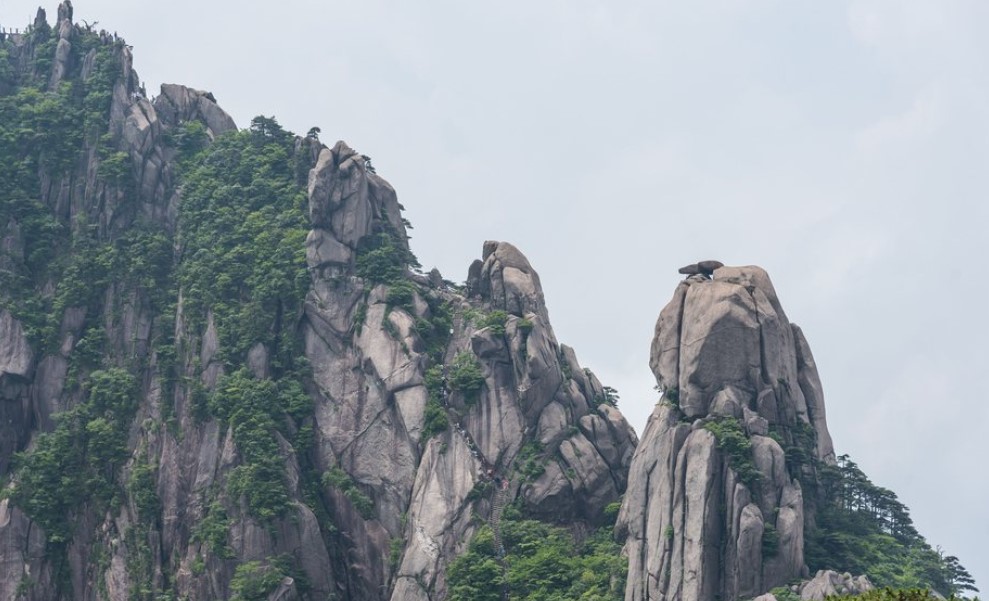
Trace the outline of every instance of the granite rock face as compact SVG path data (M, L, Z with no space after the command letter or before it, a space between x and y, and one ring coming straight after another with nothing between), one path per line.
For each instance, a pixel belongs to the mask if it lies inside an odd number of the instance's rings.
M126 425L126 458L114 477L120 498L98 510L86 503L73 510L71 535L51 553L49 534L10 498L0 502L0 601L67 599L131 599L143 589L190 600L230 598L236 573L289 561L292 570L273 587L267 599L444 600L446 568L493 513L495 477L508 482L507 497L535 515L566 523L599 524L606 506L622 497L637 438L599 381L553 333L538 274L520 250L505 242L485 242L463 288L404 267L392 278L374 278L361 271L360 257L383 235L408 254L406 224L394 189L370 167L369 159L341 141L329 148L308 136L292 139L309 220L304 250L308 289L302 310L257 327L300 349L309 370L301 380L314 409L298 424L280 426L275 435L288 502L286 512L264 521L250 513L246 497L232 494L230 483L247 461L232 426L202 408L230 372L228 343L214 307L198 307L202 317L194 320L187 293L180 289L172 306L156 301L150 286L122 277L111 278L104 294L82 306L64 305L44 344L32 344L32 324L0 308L0 477L10 486L14 453L36 450L40 436L55 429L59 414L85 402L84 380L93 367L93 340L99 340L97 363L126 369L137 381L135 417ZM53 58L45 73L22 73L52 88L89 82L110 57L114 66L105 124L70 150L80 159L67 166L40 168L38 201L73 239L85 235L108 245L149 229L166 238L177 262L182 260L182 185L179 162L183 137L199 133L207 144L237 128L210 93L167 83L153 100L147 98L133 66L129 47L117 36L72 23L71 4L64 2L51 29L41 10L34 29L50 34ZM0 225L0 270L28 274L24 225L11 218ZM242 368L258 381L274 377L276 349L260 340L246 346ZM44 39L42 34L7 39L11 65L27 70ZM472 364L480 375L469 391L458 387L451 372L458 361ZM157 503L151 516L130 485L140 475ZM64 283L52 279L31 292L48 299ZM542 468L538 476L524 476L519 468L521 454ZM105 162L112 157L128 177L107 178ZM436 428L437 410L448 426ZM175 342L162 345L163 331Z
M804 575L804 529L814 509L805 502L802 483L815 480L813 463L794 459L804 453L828 464L835 460L826 422L819 378L808 346L800 330L788 321L767 273L759 267L715 267L711 280L695 270L679 285L658 319L650 360L662 397L649 421L632 462L627 492L616 527L629 558L628 601L659 600L706 601L752 597ZM718 438L733 433L746 439L744 452L723 450Z

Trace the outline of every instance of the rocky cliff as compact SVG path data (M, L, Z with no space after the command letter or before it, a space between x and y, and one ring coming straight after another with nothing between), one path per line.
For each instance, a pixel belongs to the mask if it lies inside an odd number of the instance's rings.
M662 395L640 443L616 407L616 397L554 335L539 277L523 253L507 242L486 241L461 285L422 271L411 249L396 192L363 155L342 142L325 146L316 127L300 138L262 115L241 131L211 93L170 84L148 99L122 38L73 23L72 5L65 1L51 27L43 10L23 33L0 33L0 601L66 599L466 600L578 598L707 601L751 598L775 588L782 599L864 590L870 581L839 572L867 573L879 586L931 586L946 593L975 589L958 560L932 549L913 527L906 508L832 448L816 366L802 332L787 319L767 274L758 267L726 267L713 260L690 266L657 324L650 362ZM615 513L628 569L610 532Z
M0 76L4 139L0 328L0 473L8 483L0 508L0 600L173 598L444 599L446 566L508 502L532 515L562 523L599 523L604 509L623 494L636 437L601 384L553 334L537 273L518 249L504 242L486 242L463 287L415 269L396 193L362 155L341 142L327 148L313 135L298 139L263 117L241 132L209 93L167 84L153 101L145 96L123 39L72 23L72 4L63 2L53 28L42 11L27 32L3 37Z
M804 558L805 529L813 523L818 464L834 464L835 458L827 428L820 382L812 355L800 329L788 321L768 275L759 267L720 267L712 275L690 275L679 286L658 319L650 360L662 397L651 416L631 465L628 489L617 526L630 561L626 600L673 599L692 601L749 598L808 574Z

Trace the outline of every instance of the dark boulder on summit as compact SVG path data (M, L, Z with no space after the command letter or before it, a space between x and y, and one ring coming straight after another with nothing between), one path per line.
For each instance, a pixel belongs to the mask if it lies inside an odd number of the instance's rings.
M680 268L677 273L688 275L697 275L712 276L715 270L724 266L724 264L716 260L705 260L697 263L688 265Z

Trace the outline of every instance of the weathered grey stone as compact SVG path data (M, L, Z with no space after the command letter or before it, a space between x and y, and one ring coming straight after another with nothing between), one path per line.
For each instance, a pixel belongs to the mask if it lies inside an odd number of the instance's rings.
M247 366L256 379L266 379L270 377L270 354L267 347L262 343L258 342L249 349L247 356Z
M689 418L706 415L713 395L730 383L744 390L752 390L760 372L760 340L758 323L755 317L755 307L751 297L743 287L715 281L690 286L687 291L681 325L679 372L679 405Z
M23 327L19 321L15 319L11 313L4 309L0 309L0 376L10 374L22 377L28 376L33 364L33 352L30 345Z
M756 504L750 503L742 508L735 545L738 564L738 594L742 597L750 596L761 591L762 587L761 570L762 558L762 544L765 527L762 513Z
M653 599L731 599L752 597L803 575L805 510L800 484L791 478L784 451L769 435L770 427L787 441L800 439L795 430L809 422L818 435L818 456L834 458L823 415L823 401L813 362L798 329L787 320L768 275L759 267L725 267L713 262L684 268L689 277L679 284L672 300L660 313L649 361L664 397L652 415L631 463L628 488L615 532L624 537L630 567L625 601ZM751 441L751 461L760 475L759 486L751 488L738 481L733 462L702 442L712 436L705 426L713 419L737 419ZM779 540L773 553L763 557L762 533L772 527ZM708 554L708 549L722 549L721 554ZM706 522L696 517L707 514Z
M684 303L688 288L690 284L683 282L677 286L672 299L661 312L657 321L650 356L650 366L656 378L659 388L664 392L672 390L678 392L679 378L680 345Z
M749 436L759 435L764 436L768 435L768 421L764 418L760 416L757 412L753 411L747 407L743 408L745 430Z
M823 395L823 390L811 350L800 328L794 324L791 324L795 344L798 373L798 384L805 398L810 421L817 433L817 458L825 463L834 464L835 456L832 440L827 427L826 413Z
M709 276L718 268L723 267L723 263L715 260L705 260L694 264L692 264L679 268L678 273L690 276L695 275Z
M799 593L802 601L821 601L829 596L840 594L855 595L863 593L875 588L866 576L852 577L849 573L840 574L832 570L819 570L812 579L802 582L799 587Z
M552 402L542 412L538 424L538 435L537 439L544 447L559 442L566 433L569 423L565 409L560 403Z
M485 243L483 264L480 277L479 293L496 308L518 316L531 312L540 315L543 319L549 321L539 277L519 250L509 243L489 241Z
M729 386L717 392L712 400L709 412L712 415L730 417L737 419L742 417L745 404L744 394L733 386Z
M162 84L159 96L155 99L154 109L165 124L172 126L177 126L184 122L198 120L207 128L208 135L213 139L229 131L236 130L236 125L232 118L217 105L215 99L211 93L198 90L175 84Z
M71 4L66 7L67 3L63 2L59 6L57 26L56 25L58 39L52 64L52 70L50 75L48 87L49 91L55 91L68 73L72 46L69 40L72 29L71 17L72 13Z
M715 260L705 260L697 263L697 268L699 273L707 275L712 275L714 271L724 266L722 262Z

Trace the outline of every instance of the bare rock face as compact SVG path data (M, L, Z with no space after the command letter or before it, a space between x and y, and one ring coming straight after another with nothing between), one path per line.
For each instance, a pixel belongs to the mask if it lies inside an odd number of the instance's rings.
M9 374L23 378L29 375L33 362L33 353L22 325L6 310L0 310L0 378Z
M548 320L543 295L539 278L525 257L512 244L489 241L484 243L483 261L479 278L479 292L494 308L503 310L509 313L521 316L531 312L540 315L544 320Z
M820 383L810 351L799 329L787 320L768 275L760 267L717 267L709 280L697 269L679 285L658 319L650 362L663 397L650 419L631 466L627 491L616 531L626 538L625 550L629 558L627 601L658 599L706 601L752 597L804 575L804 528L813 510L805 505L801 483L817 478L810 464L788 459L792 447L825 463L835 460L826 424ZM745 450L728 453L719 443L719 436L745 437Z
M193 89L175 84L162 84L160 95L154 100L154 107L158 117L164 123L170 126L175 126L185 122L198 121L204 124L210 137L215 138L227 132L236 130L236 126L233 120L217 103L212 93Z
M388 306L389 284L372 285L353 277L341 283L341 273L348 273L365 237L384 231L403 231L392 189L364 166L355 152L342 143L323 151L309 179L310 205L314 228L308 242L310 267L315 275L303 325L307 353L319 390L316 415L320 468L341 467L374 499L375 516L339 515L335 522L352 544L347 589L355 598L444 599L446 565L464 550L479 525L490 518L494 491L490 482L494 476L509 481L509 497L521 500L532 514L570 521L598 521L606 505L620 499L636 440L633 430L608 401L602 384L578 363L572 350L558 343L548 322L539 277L516 247L502 242L485 242L482 260L470 269L478 295L470 299L428 280L406 307ZM439 364L427 354L416 324L434 318L442 306L452 312L453 324ZM429 391L426 370L438 366L450 378L452 365L462 360L475 364L484 381L470 393L449 384ZM430 397L440 398L449 425L443 432L423 438L425 407ZM525 447L539 474L520 474L518 458ZM389 546L403 542L397 565L388 564ZM357 315L363 315L363 327L353 328ZM487 323L497 310L503 317Z

